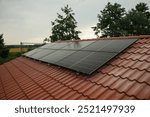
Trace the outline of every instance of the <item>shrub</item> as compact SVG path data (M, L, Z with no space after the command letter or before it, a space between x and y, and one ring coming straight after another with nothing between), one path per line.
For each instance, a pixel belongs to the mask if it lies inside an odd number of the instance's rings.
M0 51L0 56L3 58L7 58L9 53L9 49L5 47Z

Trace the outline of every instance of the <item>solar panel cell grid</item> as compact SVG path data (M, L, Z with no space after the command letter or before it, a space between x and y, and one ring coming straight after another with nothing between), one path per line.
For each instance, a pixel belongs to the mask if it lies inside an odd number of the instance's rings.
M75 52L76 51L68 51L62 50L59 50L55 51L55 52L48 55L40 59L42 61L50 63L54 63L53 64L59 61L65 57Z
M121 52L137 40L138 39L120 39L118 40L106 40L88 41L70 42L66 42L52 43L45 45L39 48L24 54L26 56L32 58L49 63L68 68L76 71L79 72L87 74L91 74L96 70L105 64L118 54Z
M42 51L39 51L39 52L32 55L30 57L38 60L39 59L48 55L56 51L56 50L42 49Z

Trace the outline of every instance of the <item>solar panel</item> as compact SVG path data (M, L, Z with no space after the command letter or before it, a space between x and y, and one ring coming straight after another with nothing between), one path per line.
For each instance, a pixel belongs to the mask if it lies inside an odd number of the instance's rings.
M116 55L117 53L100 52L91 52L90 54L82 59L78 62L71 66L70 68L79 72L82 71L87 74L90 74L96 70L101 66L102 66Z
M46 45L39 47L42 48L49 48L56 44L57 43L47 43L49 44L44 44Z
M130 45L131 44L137 40L135 39L121 39L117 40L100 40L95 42L91 44L82 50L94 51L98 51L111 52L120 52Z
M79 62L81 59L89 55L91 52L85 51L77 51L72 54L57 62L58 65L61 66L69 68L70 67L75 63Z
M71 44L69 44L63 48L61 49L66 49L79 50L93 43L94 42L96 41L82 41L80 42L74 42Z
M120 52L126 48L134 42L135 42L136 39L127 39L129 40L124 39L122 40L111 40L109 44L106 44L108 45L102 48L98 49L98 51L112 52Z
M55 64L53 63L55 63L67 56L73 53L74 52L76 51L68 51L62 50L59 50L55 51L55 52L48 55L42 58L40 58L40 60L46 62Z
M98 40L100 41L96 41L93 43L82 49L84 50L91 51L95 51L101 48L103 48L108 45L111 41L105 40Z
M72 42L58 42L60 43L56 43L52 46L51 46L47 48L54 49L60 49L66 46L70 46L68 45L72 44Z
M42 51L40 51L37 53L32 54L30 57L38 60L43 57L52 53L56 51L56 50L42 49Z
M34 54L42 50L40 49L35 49L33 50L28 52L23 55L30 57Z
M106 64L109 61L125 49L136 41L138 39L115 39L111 40L105 40L87 41L63 42L53 43L47 44L39 48L33 50L24 54L24 56L25 56L36 59L41 61L60 66L74 70L78 72L87 74L91 74L99 68Z

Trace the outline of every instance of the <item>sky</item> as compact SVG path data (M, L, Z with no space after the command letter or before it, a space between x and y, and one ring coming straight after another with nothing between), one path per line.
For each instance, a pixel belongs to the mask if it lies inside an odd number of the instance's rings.
M79 35L81 39L97 38L96 37L91 27L95 26L98 21L97 16L100 12L100 11L104 9L105 5L109 2L114 3L116 2L122 5L122 7L126 8L127 11L135 7L135 5L141 2L143 2L147 3L150 8L150 0L0 0L0 34L4 34L4 38L5 44L9 45L12 44L20 44L20 42L25 42L42 43L44 38L49 37L51 34L51 21L54 21L57 17L57 13L58 13L62 14L61 9L63 7L67 5L67 4L72 8L74 13L75 13L75 18L78 23L77 24L78 27L77 30L80 30L82 33Z

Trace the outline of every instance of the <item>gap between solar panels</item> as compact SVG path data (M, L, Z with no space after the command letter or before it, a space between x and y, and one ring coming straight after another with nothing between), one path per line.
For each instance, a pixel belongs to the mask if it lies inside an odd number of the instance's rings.
M101 40L87 41L67 42L59 42L47 44L43 46L28 52L23 55L30 58L31 58L48 63L60 66L74 70L78 72L83 73L90 75L91 74L98 69L104 65L109 61L120 53L125 49L127 48L136 41L138 40L136 39L114 39L112 40Z

